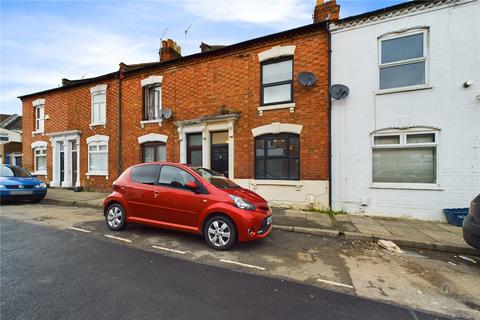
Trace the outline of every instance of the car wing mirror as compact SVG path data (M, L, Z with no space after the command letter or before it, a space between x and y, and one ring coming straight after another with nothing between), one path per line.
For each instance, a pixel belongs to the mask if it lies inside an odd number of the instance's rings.
M198 190L198 186L196 182L192 181L187 181L189 182L186 182L184 186L185 186L185 188L189 190L194 191Z

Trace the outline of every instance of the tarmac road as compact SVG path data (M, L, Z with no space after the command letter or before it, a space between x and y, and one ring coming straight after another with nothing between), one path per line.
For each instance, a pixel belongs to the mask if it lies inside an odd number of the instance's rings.
M85 235L13 220L1 217L1 319L256 319L439 319L433 316L400 307L284 280L270 278L197 263L142 250Z

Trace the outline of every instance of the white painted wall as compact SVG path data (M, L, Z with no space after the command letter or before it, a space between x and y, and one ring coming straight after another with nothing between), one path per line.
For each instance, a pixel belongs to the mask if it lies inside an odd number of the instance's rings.
M402 216L425 220L444 220L442 208L467 207L474 196L480 191L480 1L462 0L457 3L426 10L413 12L397 17L344 29L332 30L332 83L346 84L350 89L349 98L332 102L332 183L333 209L365 214L397 217ZM408 126L414 125L429 126L440 128L437 156L438 175L437 180L441 190L421 190L375 189L371 187L372 178L372 154L370 133L381 128ZM418 26L430 27L429 41L430 89L378 95L378 37L385 33ZM468 88L462 87L465 80L474 80L474 84ZM362 207L362 198L369 204Z

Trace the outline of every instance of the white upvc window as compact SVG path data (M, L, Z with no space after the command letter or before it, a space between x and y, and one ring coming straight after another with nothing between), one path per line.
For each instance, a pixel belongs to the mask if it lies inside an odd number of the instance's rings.
M34 154L34 168L35 174L40 175L46 175L47 168L46 167L46 147L35 147L37 148L33 148Z
M106 125L106 91L107 85L98 85L90 89L91 95L91 126L96 125Z
M416 131L400 132L390 131L386 133L372 135L372 183L415 184L437 184L437 161L438 131Z
M44 132L44 124L45 116L44 105L39 105L35 107L35 126L36 132L40 133Z
M155 85L144 86L144 109L143 120L161 120L162 100L162 89L161 84L153 84Z
M90 176L98 175L101 176L108 176L108 143L109 137L101 135L97 135L87 138L88 152L88 170L87 175Z
M398 34L383 36L379 38L379 90L405 89L410 88L423 87L428 84L428 28L414 29Z

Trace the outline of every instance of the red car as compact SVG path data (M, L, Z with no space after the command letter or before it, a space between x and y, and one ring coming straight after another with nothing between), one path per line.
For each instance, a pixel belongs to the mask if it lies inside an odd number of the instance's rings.
M160 163L148 163L130 167L114 182L113 191L104 201L104 213L108 227L112 230L117 231L125 227L126 223L133 222L194 233L203 235L206 241L212 248L220 250L227 250L237 241L241 242L264 238L270 233L272 224L271 210L266 200L252 191L243 188L218 173L208 169L166 162Z

